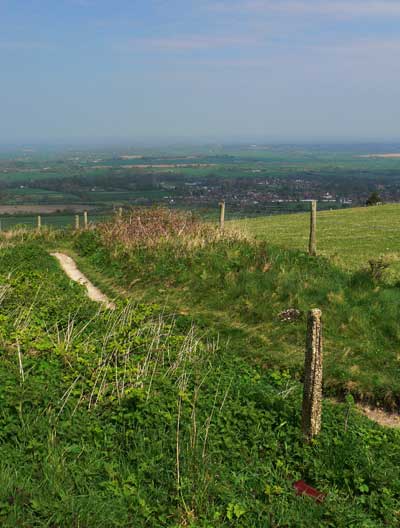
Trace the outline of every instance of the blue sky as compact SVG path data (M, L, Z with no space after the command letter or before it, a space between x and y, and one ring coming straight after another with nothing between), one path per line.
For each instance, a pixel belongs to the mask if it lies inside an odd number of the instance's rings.
M233 141L237 140L298 141L400 140L400 0L113 0L0 0L0 143L76 140L93 141Z

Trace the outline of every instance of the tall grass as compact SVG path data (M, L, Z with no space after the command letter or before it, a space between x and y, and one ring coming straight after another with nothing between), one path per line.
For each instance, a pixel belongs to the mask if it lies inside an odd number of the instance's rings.
M239 238L239 231L224 235L214 224L202 222L197 216L189 212L172 210L161 207L143 208L133 208L125 210L122 216L118 216L95 227L96 231L99 232L104 244L111 248L117 244L130 249L141 247L157 247L161 244L182 244L190 246L202 246L228 237Z

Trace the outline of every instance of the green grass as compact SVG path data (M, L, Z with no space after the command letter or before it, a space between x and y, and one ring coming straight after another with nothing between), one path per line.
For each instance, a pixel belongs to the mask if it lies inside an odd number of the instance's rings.
M34 170L21 171L17 171L13 172L12 170L4 172L3 170L1 173L1 177L3 181L12 182L24 182L32 180L38 180L54 178L60 178L65 177L65 173L61 171L59 172L42 171L39 169L32 169Z
M400 267L398 263L400 252L400 204L371 207L355 208L337 211L327 211L319 212L317 218L317 230L318 254L326 257L346 269L356 270L368 264L368 260L383 255L387 255L392 258L396 270L400 271ZM231 224L260 239L287 249L298 249L307 252L309 232L309 213L304 214L280 215L242 220Z
M59 239L3 239L0 255L1 314L0 341L3 356L0 365L0 524L5 527L179 527L207 528L214 527L312 527L374 528L399 525L400 482L399 478L400 432L383 429L357 414L350 401L345 406L324 402L323 432L311 445L303 444L300 431L301 386L286 373L251 363L224 339L214 342L212 329L193 327L191 314L172 317L156 305L119 302L115 312L98 311L98 307L86 298L84 288L68 280L47 250L71 243L65 236ZM292 485L300 477L328 495L323 505L295 495ZM94 243L86 234L75 239L75 247L83 242L87 253L93 253ZM232 272L244 257L234 245L231 252ZM204 268L214 272L210 258L204 260ZM174 271L185 274L186 260ZM223 256L223 245L211 248ZM203 289L211 279L203 276ZM202 263L194 259L195 272ZM172 265L171 255L165 267Z
M90 274L94 270L128 291L132 298L150 302L155 300L169 311L191 315L200 326L229 343L232 354L243 357L255 364L288 369L294 378L301 379L304 358L305 314L310 308L319 307L323 310L325 343L325 376L324 381L326 394L341 396L351 393L355 398L396 409L400 401L400 366L398 352L400 345L398 326L400 311L400 300L397 284L374 280L367 272L352 272L341 269L323 258L311 258L301 252L229 237L192 247L182 246L179 240L172 240L155 245L148 244L145 240L135 249L126 249L114 238L106 246L97 232L79 234L74 240L74 248L81 257L82 266ZM299 320L289 324L281 322L278 314L289 308L297 308L302 314Z
M70 203L79 202L79 197L73 194L46 190L47 189L23 188L19 188L15 189L7 190L7 204L20 203L26 204L27 203L32 203L38 205L45 203L62 203L66 204Z
M2 230L11 231L18 226L30 229L35 229L37 226L37 215L26 215L22 216L16 215L9 215L0 217ZM75 224L75 213L68 214L41 214L42 228L74 228ZM89 222L96 223L104 221L110 215L89 212ZM83 225L83 214L80 212L80 224Z

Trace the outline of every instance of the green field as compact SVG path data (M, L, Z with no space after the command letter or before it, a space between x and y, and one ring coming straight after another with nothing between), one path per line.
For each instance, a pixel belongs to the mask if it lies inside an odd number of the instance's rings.
M368 260L385 255L392 261L394 269L400 270L398 263L400 256L400 204L371 207L355 208L337 211L327 211L319 212L317 216L317 230L318 254L329 258L332 262L350 270L355 270L368 265ZM310 214L280 215L247 219L236 222L232 222L232 226L239 228L261 240L265 240L270 243L288 249L298 249L307 252L309 234Z
M1 230L6 231L12 230L18 227L26 228L34 230L37 226L37 215L30 215L18 216L10 215L6 216L4 215L0 217L0 222ZM41 215L42 228L48 227L53 228L71 228L75 226L75 213L69 214L57 214ZM89 213L89 222L93 224L103 221L110 216L106 214ZM83 216L82 213L79 214L81 226L83 223Z

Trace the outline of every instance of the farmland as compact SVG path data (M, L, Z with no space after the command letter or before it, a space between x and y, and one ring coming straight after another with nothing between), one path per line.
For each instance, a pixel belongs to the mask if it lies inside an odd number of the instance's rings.
M366 145L342 146L335 147L275 145L254 147L250 145L210 146L200 147L171 147L163 149L138 149L92 150L27 151L4 153L0 158L0 205L57 205L63 208L85 204L102 211L111 209L114 205L149 205L160 204L206 212L215 210L216 204L224 198L232 215L251 216L287 211L305 211L305 200L312 198L319 199L321 209L339 209L364 203L372 192L378 191L384 201L400 201L400 159L396 157L365 157L372 152L379 152L386 146ZM395 148L388 144L385 151L392 152Z

